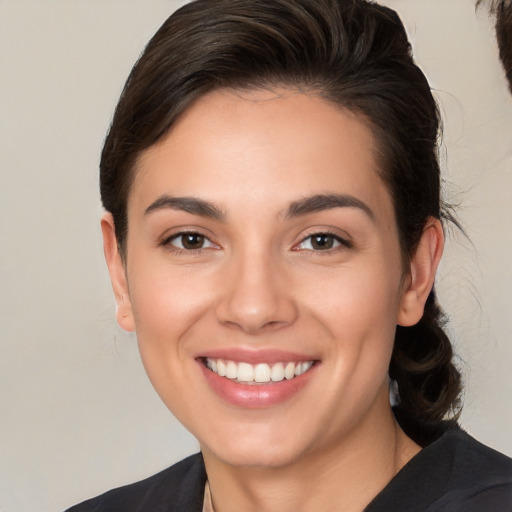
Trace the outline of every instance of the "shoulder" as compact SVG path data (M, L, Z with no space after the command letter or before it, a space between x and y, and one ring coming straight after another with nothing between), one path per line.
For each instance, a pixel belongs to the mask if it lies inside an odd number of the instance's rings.
M450 469L444 492L435 502L435 506L432 510L447 512L479 512L512 510L512 459L484 445L473 438L461 429L456 429L444 435L445 439L437 450L448 450L449 455L447 459L450 463ZM438 455L442 460L445 456L440 453Z
M472 437L459 427L446 434L446 444L451 446L451 449L456 456L457 466L464 474L468 471L472 473L476 464L481 469L488 478L499 479L504 479L510 483L512 480L512 459L505 455L483 444ZM482 477L482 471L477 472L480 479Z
M187 458L149 478L129 485L114 489L70 508L65 512L183 512L201 512L206 475L201 454L197 454Z
M396 512L407 512L414 510L429 512L498 512L512 510L512 459L480 443L456 426L445 431L441 436L418 453L395 477L367 508L367 512L376 512L392 510Z

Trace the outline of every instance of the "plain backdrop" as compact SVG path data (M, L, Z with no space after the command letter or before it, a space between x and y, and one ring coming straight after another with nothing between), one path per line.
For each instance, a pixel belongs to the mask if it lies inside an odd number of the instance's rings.
M120 331L114 321L114 303L102 254L97 169L102 141L125 78L147 40L170 13L183 2L167 0L0 0L0 489L0 512L53 512L105 490L150 475L197 449L197 443L164 408L149 384L138 357L135 338ZM512 102L499 61L491 23L485 10L475 11L473 0L386 0L404 18L419 64L429 78L443 112L445 136L441 152L446 198L459 205L459 216L469 235L469 240L450 229L446 256L437 280L441 302L451 318L450 329L466 380L465 408L460 423L477 438L512 456L512 396L510 323L512 301Z

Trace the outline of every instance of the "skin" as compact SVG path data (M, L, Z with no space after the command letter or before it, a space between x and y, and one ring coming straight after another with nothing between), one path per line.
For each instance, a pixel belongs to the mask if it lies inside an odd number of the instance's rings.
M166 138L145 152L139 160L128 202L128 235L124 262L118 250L111 214L105 214L102 221L105 252L118 305L117 320L125 331L136 331L142 359L151 382L168 408L200 440L216 511L360 511L421 448L408 439L394 419L389 402L387 374L396 325L414 325L421 317L443 248L442 229L438 220L429 219L410 265L404 268L391 196L378 173L373 150L375 142L368 126L356 114L336 108L319 97L286 90L236 93L219 90L200 98L182 115ZM209 386L198 358L214 350L256 352L279 349L316 361L303 387L289 398L271 406L252 409L227 402ZM289 206L315 194L351 197L358 205L323 207L299 215ZM200 249L183 249L182 231L198 233L206 238ZM215 210L194 210L174 199L186 197L208 202ZM312 244L311 235L326 233L327 250Z

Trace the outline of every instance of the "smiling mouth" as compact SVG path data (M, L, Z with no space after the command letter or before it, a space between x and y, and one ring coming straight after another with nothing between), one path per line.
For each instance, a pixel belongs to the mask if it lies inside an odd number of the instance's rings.
M244 362L237 362L229 360L221 359L204 358L204 363L206 367L219 376L243 384L255 385L260 384L266 384L274 382L280 382L284 380L291 380L307 372L312 368L314 361L286 362L279 362L271 365L266 363L251 364Z

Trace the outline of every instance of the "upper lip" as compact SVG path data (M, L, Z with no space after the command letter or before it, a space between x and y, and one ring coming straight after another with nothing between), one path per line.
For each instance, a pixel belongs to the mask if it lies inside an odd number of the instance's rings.
M276 349L249 349L237 347L235 348L213 349L197 354L196 359L202 359L206 358L215 359L219 359L237 362L243 362L251 364L256 364L263 363L272 364L282 362L314 361L318 359L310 355L300 354L295 352Z

